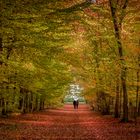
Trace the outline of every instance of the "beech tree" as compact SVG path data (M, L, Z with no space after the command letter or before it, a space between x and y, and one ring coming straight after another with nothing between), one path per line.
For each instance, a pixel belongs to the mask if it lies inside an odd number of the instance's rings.
M67 89L68 84L71 80L70 75L67 71L68 70L67 66L63 62L59 61L59 56L63 54L63 46L70 40L67 32L69 32L70 28L64 25L63 18L57 19L57 14L55 13L56 8L53 4L58 2L49 2L42 1L40 4L40 1L22 1L18 0L14 1L10 1L2 1L2 17L1 15L2 25L1 39L0 56L1 67L0 69L1 73L0 77L1 81L0 104L0 110L1 114L5 114L10 111L17 111L18 109L22 112L29 112L37 110L43 109L45 104L48 106L49 99L53 97L57 99L61 104L61 98L63 98L65 93L64 89ZM52 19L49 18L49 14L52 14ZM57 102L53 104L56 106L59 103Z
M67 92L70 83L76 82L84 87L83 95L94 109L104 114L112 114L116 117L121 117L124 122L128 122L128 117L132 116L133 112L137 112L137 116L140 111L139 86L139 29L138 20L140 14L137 14L139 10L139 2L135 0L131 2L127 0L119 1L121 0L81 0L67 1L59 0L48 1L30 0L32 1L20 0L2 0L2 14L1 18L2 24L2 28L0 38L0 84L1 88L0 93L0 110L1 114L5 114L9 111L31 112L42 109L45 107L52 107L60 105Z

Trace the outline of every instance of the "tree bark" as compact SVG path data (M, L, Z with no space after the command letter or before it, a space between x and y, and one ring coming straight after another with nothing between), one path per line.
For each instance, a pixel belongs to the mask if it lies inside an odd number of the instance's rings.
M119 80L117 78L116 85L116 94L115 107L115 118L116 118L120 117L119 110L119 93L120 89L119 84Z
M0 37L0 59L1 59L1 55L3 50L2 41L2 37ZM4 64L3 63L2 60L0 60L0 65Z
M138 109L138 116L140 116L140 102L139 100Z
M121 39L121 29L122 21L124 17L124 12L127 6L128 2L128 0L124 0L124 5L122 6L122 10L121 15L118 21L117 13L116 13L117 11L118 1L110 0L109 1L111 11L112 21L113 19L114 30L115 38L117 43L119 55L121 68L121 81L123 92L123 116L122 120L123 122L127 122L128 120L128 98L126 84L126 74L125 61L123 57L124 57L123 52L123 47Z
M138 58L138 64L139 62L138 66L137 77L137 83L136 96L136 118L134 119L136 119L138 115L139 117L139 101L140 103L139 98L139 89L140 75L140 70L139 72L140 64L140 55Z
M0 36L0 55L3 50L2 43L2 38Z

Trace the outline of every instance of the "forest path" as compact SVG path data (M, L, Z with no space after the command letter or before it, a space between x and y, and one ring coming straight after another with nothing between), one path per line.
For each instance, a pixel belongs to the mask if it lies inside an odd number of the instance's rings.
M72 105L65 105L64 108L53 110L48 110L41 112L30 114L28 114L12 117L5 119L0 119L0 140L136 140L140 139L140 134L137 133L140 132L140 128L136 128L134 124L132 123L121 123L116 119L115 119L110 116L102 116L98 114L95 113L89 109L88 105L80 105L78 110L74 110Z

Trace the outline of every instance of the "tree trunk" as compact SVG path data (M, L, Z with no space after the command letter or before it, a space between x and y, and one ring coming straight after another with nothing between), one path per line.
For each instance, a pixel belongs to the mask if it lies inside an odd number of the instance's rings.
M35 107L36 103L36 96L34 95L32 95L32 103L31 112L33 112L35 110L36 106Z
M23 95L22 101L22 105L21 112L24 113L25 113L25 95Z
M27 93L27 111L29 114L30 110L30 93Z
M0 55L3 50L2 43L2 38L0 36Z
M3 50L2 41L2 37L0 37L0 65L4 64L3 63L1 59L1 55Z
M140 64L140 55L138 58L138 64L139 62L138 66L137 77L137 83L136 96L136 112L135 121L138 121L136 120L140 113L139 112L140 109L139 108L140 101L139 100L139 85L140 79L139 81L140 75L140 70L139 72Z
M120 96L119 101L119 110L120 116L121 118L122 110L122 86L120 84L120 91L119 98Z
M115 37L117 43L119 55L121 68L121 79L123 94L123 116L122 120L123 122L127 122L128 120L128 98L126 84L126 74L125 61L123 57L124 57L123 52L123 48L121 40L121 27L122 21L124 17L124 10L126 9L128 2L128 0L124 0L124 5L123 5L121 10L122 10L121 14L122 14L119 19L119 21L117 15L116 11L117 13L117 8L118 4L117 1L111 0L109 0L110 7L111 11L112 18L114 27Z
M6 115L5 103L5 99L3 97L2 100L2 105L1 103L2 107L2 112L1 110L2 115Z
M123 116L122 121L127 122L128 122L128 98L126 86L126 70L123 70L122 68L122 73L121 78L122 82L123 96Z
M138 109L138 116L140 116L140 102L139 100Z
M114 113L115 118L116 118L120 117L119 110L119 95L120 89L119 84L119 80L117 78L116 87L116 94L115 107L115 115Z

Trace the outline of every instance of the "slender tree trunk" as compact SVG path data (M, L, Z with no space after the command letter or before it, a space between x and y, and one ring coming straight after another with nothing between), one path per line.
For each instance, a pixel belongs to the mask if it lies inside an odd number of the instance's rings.
M32 105L31 112L33 112L35 110L36 106L36 95L32 95Z
M27 111L29 114L30 110L30 93L27 93Z
M22 113L25 113L25 95L23 95L22 102L22 108L21 109Z
M125 61L123 57L124 57L123 52L123 46L121 40L121 27L122 21L124 17L124 10L126 9L128 2L128 0L124 0L124 5L122 6L122 10L121 14L122 14L118 21L117 13L116 13L117 11L118 1L110 0L109 1L111 12L114 28L115 36L118 48L119 55L120 59L121 71L121 80L123 92L123 116L122 120L123 122L127 122L128 120L128 98L126 84L126 74Z
M122 74L122 78L121 76L122 81L123 95L123 117L122 121L127 122L128 120L128 98L126 86L126 71L123 71Z
M5 100L6 99L2 98L2 112L1 110L2 114L2 115L6 115L5 104Z
M120 117L119 112L119 95L120 89L119 84L119 80L117 78L116 85L116 94L115 107L115 118L116 118Z
M138 58L138 64L139 62L138 66L137 77L137 83L136 96L136 111L135 122L137 117L138 115L139 117L139 103L140 105L139 96L139 89L140 75L140 69L139 71L140 65L140 55Z
M120 116L121 118L122 110L122 86L120 84L119 98L120 96L119 101L119 110Z
M0 36L0 55L3 50L2 43L2 38Z
M40 110L43 110L44 108L44 98L42 96L40 99Z
M37 110L38 106L38 98L36 94L35 97L35 106L34 110Z
M139 98L138 109L138 116L140 116L140 100Z
M0 35L0 67L3 63L1 59L2 52L3 50L2 41L2 37Z

